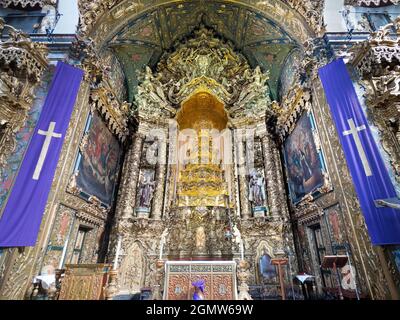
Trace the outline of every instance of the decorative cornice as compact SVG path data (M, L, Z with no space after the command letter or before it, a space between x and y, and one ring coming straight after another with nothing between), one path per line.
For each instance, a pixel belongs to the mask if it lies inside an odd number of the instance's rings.
M356 6L371 7L375 7L391 5L395 5L399 3L400 1L400 0L345 0L345 5Z
M351 53L349 62L355 69L362 78L370 78L382 74L382 70L388 67L393 63L398 64L400 61L400 19L399 17L392 23L388 24L380 29L380 31L372 32L369 39L353 46L350 50ZM393 34L393 28L396 28L396 34Z
M311 92L308 88L303 88L298 85L291 89L288 93L286 97L280 106L276 102L273 104L273 108L277 116L277 130L280 137L282 142L286 136L293 130L294 126L304 110L309 110L311 106Z
M47 65L47 55L48 51L45 44L34 42L23 32L5 24L3 19L0 18L0 32L6 29L10 30L8 33L9 37L5 40L0 42L0 68L6 72L11 71L16 76L20 78L29 78L29 80L36 83L40 81L41 76Z
M17 6L22 6L20 7L25 8L28 6L33 7L38 6L43 7L47 5L55 5L57 4L57 0L0 0L0 5L6 8L10 6L10 5Z
M130 110L131 104L126 102L120 103L112 91L104 87L99 87L101 88L92 89L90 97L90 100L93 105L105 119L107 125L112 132L116 134L120 141L124 142L129 133L128 126L128 115Z
M75 194L65 193L62 201L60 202L67 206L79 212L85 213L93 217L93 219L101 220L104 222L107 218L108 212L109 214L110 209L102 206L100 201L96 197L91 197L87 200L80 198Z

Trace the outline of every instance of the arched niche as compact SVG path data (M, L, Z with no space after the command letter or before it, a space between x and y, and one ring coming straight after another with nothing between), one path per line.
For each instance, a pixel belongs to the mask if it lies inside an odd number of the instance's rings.
M193 15L193 12L187 12L186 4L201 7L200 11L206 14L209 5L213 10L218 11L218 15L223 19L227 15L232 17L235 12L242 10L250 12L258 17L262 17L269 20L288 34L300 44L316 36L315 32L310 26L305 19L296 9L292 8L282 0L257 1L247 0L239 0L234 2L227 0L210 0L206 2L189 0L183 1L160 0L156 2L144 3L140 3L135 1L125 0L118 3L105 12L99 12L96 20L89 30L88 35L95 40L97 44L103 44L107 43L121 31L125 26L130 24L134 21L151 15L157 10L166 12L174 10L178 13L183 12L197 24L200 22L198 17ZM214 24L220 26L226 21L215 21ZM184 33L189 30L176 30ZM182 20L177 19L177 23L182 23ZM183 17L175 13L175 17Z
M254 262L256 274L256 282L259 284L263 284L264 281L262 273L263 273L261 262L269 262L267 266L267 272L270 273L271 279L272 279L272 271L275 270L275 275L273 278L276 278L278 274L277 275L276 267L271 265L270 262L271 259L275 258L273 246L272 248L271 244L264 240L262 240L258 245L256 251L255 260ZM265 259L262 258L265 257L270 261L263 261L267 259L263 258Z
M270 76L271 92L273 99L277 99L277 87L282 65L287 54L296 47L301 49L303 45L308 39L316 37L316 32L310 26L300 11L305 10L300 4L299 12L281 0L258 1L242 0L233 2L225 0L193 1L172 1L162 0L146 3L125 0L118 2L106 10L100 9L86 11L81 8L81 22L87 15L89 27L83 33L83 37L89 37L94 40L97 50L103 51L111 49L123 65L130 102L138 85L137 72L147 65L153 68L157 63L164 52L173 50L176 43L186 37L201 24L211 27L224 38L232 42L236 48L245 55L252 68L259 65L264 70L271 70ZM131 45L140 46L132 50ZM83 0L81 6L86 5Z
M146 270L147 265L143 247L139 241L133 242L125 253L124 257L121 262L121 265L119 269L118 283L120 292L123 293L132 294L139 293L141 289L144 285Z

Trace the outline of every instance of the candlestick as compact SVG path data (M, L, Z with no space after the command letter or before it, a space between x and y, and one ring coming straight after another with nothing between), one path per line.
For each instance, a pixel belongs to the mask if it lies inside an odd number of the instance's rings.
M67 239L64 244L64 246L61 257L59 264L58 269L62 269L65 258L68 245L69 239Z
M164 244L162 241L160 247L160 252L159 259L162 260L163 248Z
M118 260L120 253L122 238L119 234L118 238L118 242L117 245L115 258L113 268L113 270L116 270L118 267Z

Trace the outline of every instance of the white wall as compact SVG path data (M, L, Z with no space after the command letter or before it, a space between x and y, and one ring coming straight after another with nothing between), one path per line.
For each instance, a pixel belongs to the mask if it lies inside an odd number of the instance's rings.
M324 13L324 19L326 26L327 32L347 32L346 25L342 15L342 11L344 10L344 0L325 0Z
M376 8L360 7L354 6L344 6L344 0L325 0L324 14L324 18L326 25L327 32L347 32L349 29L354 28L354 31L363 31L367 32L371 31L362 27L362 24L358 23L362 20L362 13L388 13L392 21L398 16L400 15L400 5L395 5ZM347 9L348 19L349 26L346 26L346 20L344 17L344 13Z
M75 34L79 19L78 0L59 0L58 9L59 13L62 14L54 30L54 34Z

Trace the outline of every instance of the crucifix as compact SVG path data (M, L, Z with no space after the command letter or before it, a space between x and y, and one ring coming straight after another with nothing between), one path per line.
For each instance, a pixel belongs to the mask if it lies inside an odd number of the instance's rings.
M358 127L357 128L353 119L348 119L347 121L350 127L350 130L343 131L343 136L351 135L353 136L359 156L360 156L361 160L366 176L372 176L372 172L366 155L361 142L358 131L359 132L365 130L366 130L366 126L362 125Z
M47 155L52 138L61 138L62 134L54 132L56 122L50 122L49 127L47 131L42 130L38 129L38 134L41 135L45 136L45 138L40 154L38 161L36 165L34 173L32 179L35 180L39 180L40 174L43 167L44 162Z

